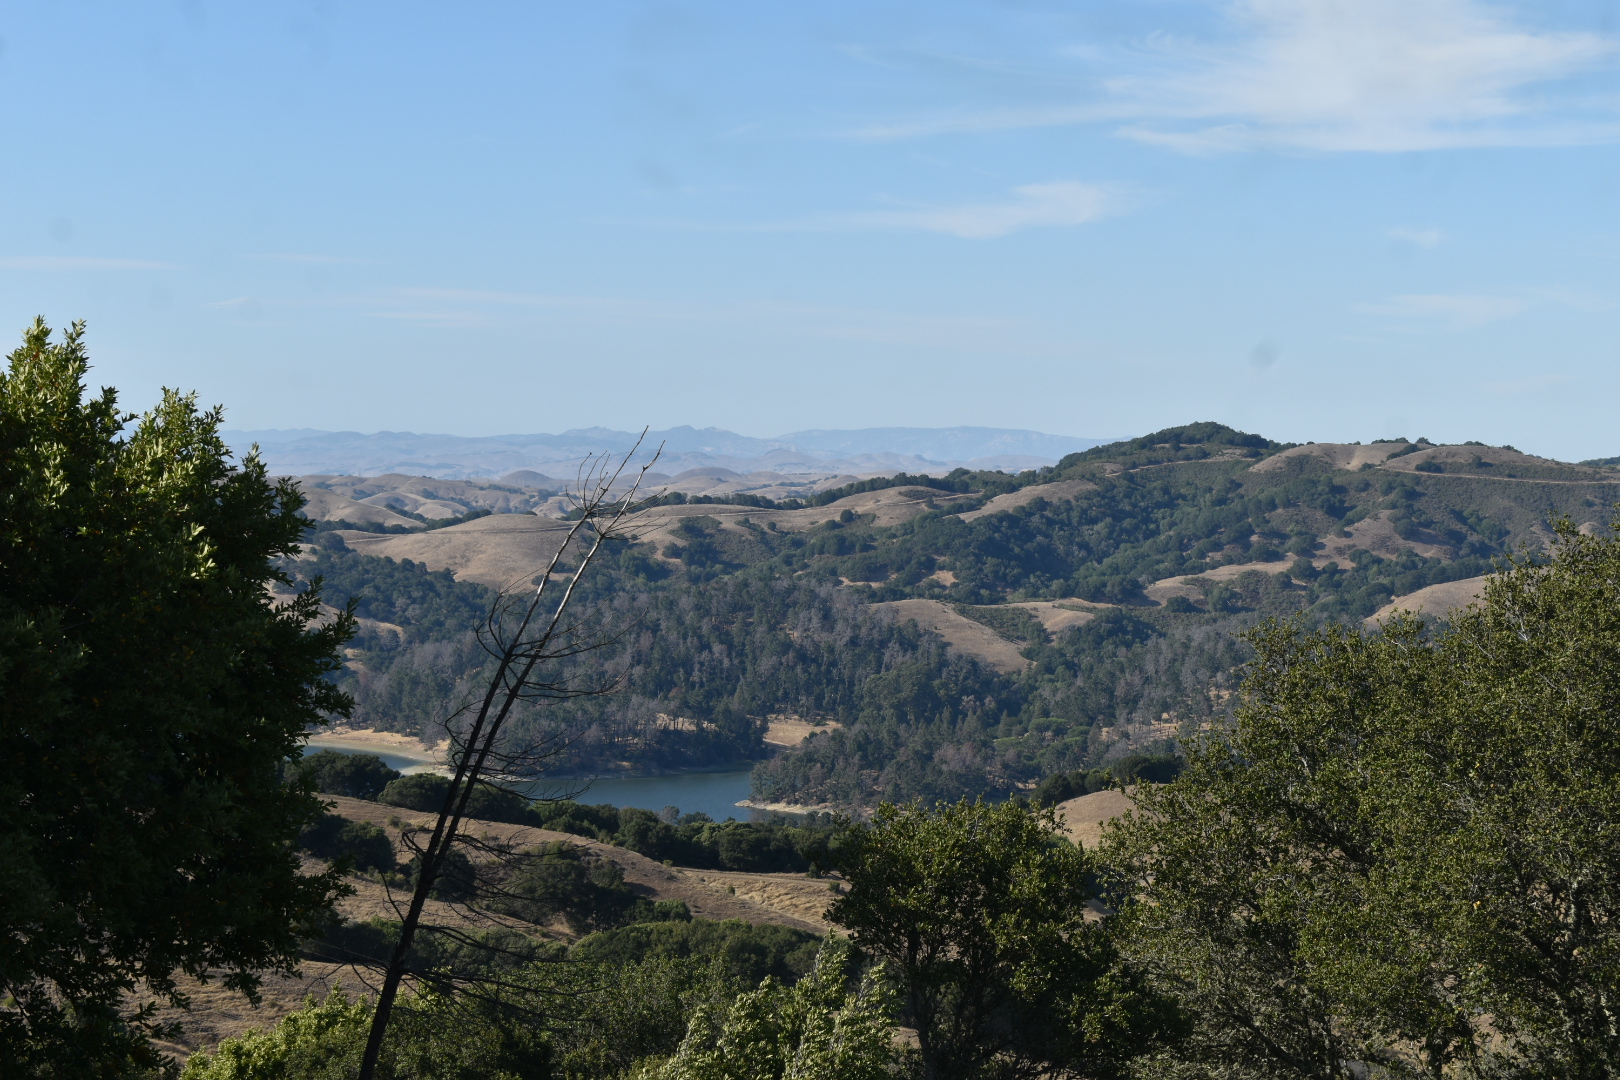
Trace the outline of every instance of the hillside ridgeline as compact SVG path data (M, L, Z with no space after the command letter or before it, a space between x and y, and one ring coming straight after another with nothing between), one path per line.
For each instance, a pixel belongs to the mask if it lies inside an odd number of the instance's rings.
M1470 600L1504 553L1544 547L1552 520L1567 517L1590 532L1620 495L1620 469L1539 459L1510 448L1400 441L1289 446L1214 424L1194 424L1069 455L1055 466L1021 473L973 472L869 478L807 498L672 493L649 501L632 515L638 542L621 546L581 588L605 626L624 631L615 645L581 661L624 675L619 695L551 707L543 722L565 720L580 733L559 768L577 774L663 771L754 759L759 802L864 807L883 799L1007 795L1054 773L1095 766L1134 751L1163 749L1222 710L1247 650L1233 634L1271 615L1374 626L1397 607L1441 617ZM295 567L303 577L323 574L331 602L358 595L363 629L340 681L357 697L359 725L424 736L476 682L483 658L470 634L498 588L520 584L562 539L561 528L512 501L501 511L435 529L384 532L324 525ZM772 721L827 722L786 753L763 741ZM445 494L423 483L415 497Z

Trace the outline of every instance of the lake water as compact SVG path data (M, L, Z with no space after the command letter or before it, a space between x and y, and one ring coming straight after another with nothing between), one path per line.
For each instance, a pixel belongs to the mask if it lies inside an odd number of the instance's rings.
M765 817L762 813L739 807L735 803L749 796L751 768L735 771L704 773L685 773L655 777L599 779L577 797L577 801L588 804L608 803L621 807L639 807L657 812L668 806L676 806L682 813L701 812L720 822L732 817L747 821L752 816Z
M761 819L769 815L735 805L749 796L751 767L717 772L682 773L652 777L611 777L596 780L577 796L577 801L587 804L607 803L620 807L639 807L657 812L668 806L676 806L681 813L702 812L719 822L734 817L740 820ZM376 755L392 768L404 772L419 772L432 768L431 762L424 757L389 753L372 747L346 746L334 740L323 739L320 744L307 748L311 751L329 749L344 753L367 753ZM555 781L547 787L573 789L587 781Z

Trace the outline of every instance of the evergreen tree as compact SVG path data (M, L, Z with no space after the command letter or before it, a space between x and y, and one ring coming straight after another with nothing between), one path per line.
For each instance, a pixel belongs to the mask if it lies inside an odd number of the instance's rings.
M1612 1006L1620 991L1620 743L1620 538L1582 535L1568 522L1558 525L1552 560L1521 559L1490 580L1483 601L1437 629L1408 618L1385 624L1382 635L1274 624L1260 631L1235 718L1189 748L1189 768L1170 785L1137 789L1139 811L1118 826L1107 853L1129 879L1127 952L1198 1020L1192 1037L1158 1065L1168 1077L1217 1066L1234 1076L1348 1077L1374 1065L1395 1074L1602 1079L1620 1074L1620 1030Z
M303 499L288 482L273 483L254 457L234 468L217 430L222 416L173 391L140 420L119 411L113 390L87 396L82 325L52 344L48 327L36 321L0 376L0 847L0 1057L9 1075L98 1076L155 1062L144 1035L152 1000L183 1001L174 976L222 971L226 985L252 994L262 971L291 969L300 930L327 910L338 886L335 876L301 874L297 835L322 809L305 785L283 781L308 726L349 704L328 682L353 622L346 614L322 621L316 590L280 604L270 598L271 560L295 553L306 524L297 515Z
M1118 1075L1128 1060L1174 1026L1175 1016L1116 960L1109 928L1086 918L1095 866L1091 855L1062 838L1052 810L1032 811L1012 801L996 806L964 802L932 808L882 806L871 825L847 839L837 859L851 887L829 910L828 919L849 929L861 951L889 962L898 975L906 1023L917 1030L917 1068L924 1080L964 1080Z

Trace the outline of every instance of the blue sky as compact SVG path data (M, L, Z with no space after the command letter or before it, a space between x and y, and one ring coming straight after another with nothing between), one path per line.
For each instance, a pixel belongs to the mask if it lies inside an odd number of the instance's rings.
M1612 3L1371 0L820 3L82 4L20 1L0 12L0 326L86 318L97 374L137 407L171 384L226 405L232 426L489 433L693 424L764 436L802 428L978 424L1104 437L1208 418L1289 440L1478 439L1571 459L1620 453L1614 406L1620 386L1620 30Z

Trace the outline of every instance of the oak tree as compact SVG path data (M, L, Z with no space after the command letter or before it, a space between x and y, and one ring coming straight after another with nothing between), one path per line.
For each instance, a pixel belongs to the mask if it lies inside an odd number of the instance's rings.
M346 614L321 619L317 589L277 602L266 589L285 580L273 561L297 553L305 527L296 488L270 479L255 456L235 465L218 432L221 415L172 390L139 419L120 410L113 390L89 395L82 324L52 342L49 327L36 320L0 377L0 850L0 1056L21 1075L98 1076L156 1063L147 1038L154 1002L184 1002L176 974L220 975L227 986L252 994L263 971L293 967L300 929L325 913L339 884L333 875L301 873L297 834L322 811L308 786L284 778L309 726L349 704L327 681L353 624Z

